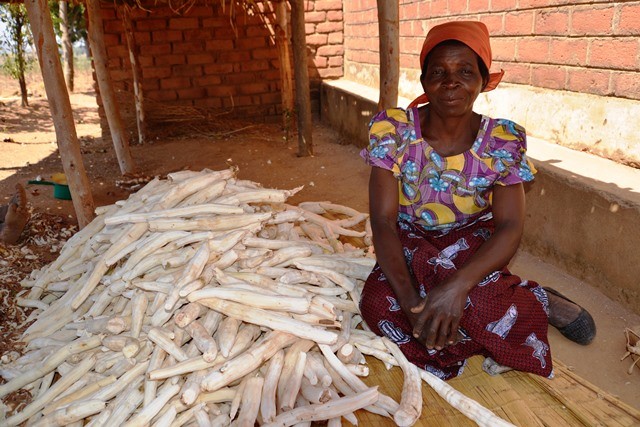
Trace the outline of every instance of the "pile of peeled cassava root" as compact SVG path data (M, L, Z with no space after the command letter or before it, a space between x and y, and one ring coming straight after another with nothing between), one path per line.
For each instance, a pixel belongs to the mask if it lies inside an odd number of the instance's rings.
M341 425L342 418L356 425L355 411L363 409L394 420L397 425L413 425L421 415L423 379L452 404L480 425L508 425L489 411L459 393L434 376L409 363L395 344L368 331L358 313L359 292L375 261L366 250L343 242L341 236L355 236L370 245L368 215L329 202L305 202L293 207L285 202L295 191L262 188L258 183L236 179L236 169L175 172L164 179L156 178L126 200L97 210L97 218L66 242L58 259L25 280L21 304L35 308L23 338L27 346L23 356L2 367L1 373L7 382L0 386L0 397L25 387L34 398L25 408L0 422L7 425L174 426L255 426L310 425L312 421L326 420L329 426ZM364 355L375 356L390 366L399 365L405 375L400 403L360 380L369 373Z

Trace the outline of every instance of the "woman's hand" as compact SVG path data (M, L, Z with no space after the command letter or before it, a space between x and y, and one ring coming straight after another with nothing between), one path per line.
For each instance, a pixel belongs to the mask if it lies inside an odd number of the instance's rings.
M457 342L458 327L463 314L467 299L467 292L466 287L459 285L452 281L447 281L437 286L431 290L425 299L411 309L415 321L411 321L413 328L413 336L429 349L442 349L447 345L451 345Z

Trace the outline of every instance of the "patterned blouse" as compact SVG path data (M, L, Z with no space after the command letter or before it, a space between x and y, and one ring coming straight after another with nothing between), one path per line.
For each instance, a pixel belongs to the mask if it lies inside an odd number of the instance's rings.
M447 157L440 156L422 137L417 108L406 109L396 108L380 112L373 117L369 128L370 144L359 153L369 165L392 171L399 182L399 219L420 224L425 230L440 230L444 232L470 224L485 214L490 215L492 188L496 184L505 186L533 180L536 170L526 157L526 136L525 129L512 121L482 116L480 129L471 148L463 153Z

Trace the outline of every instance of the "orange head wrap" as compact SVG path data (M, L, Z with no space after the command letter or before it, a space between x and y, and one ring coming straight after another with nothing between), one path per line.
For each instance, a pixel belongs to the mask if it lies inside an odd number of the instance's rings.
M449 40L456 40L462 42L474 51L484 63L489 71L491 65L492 59L488 28L483 23L476 21L454 21L435 26L430 29L424 42L420 55L420 64L421 70L427 56L435 46L444 41ZM484 92L492 90L496 87L502 78L504 71L490 74L488 82L482 90ZM428 102L428 98L425 93L414 100L408 107L413 107Z

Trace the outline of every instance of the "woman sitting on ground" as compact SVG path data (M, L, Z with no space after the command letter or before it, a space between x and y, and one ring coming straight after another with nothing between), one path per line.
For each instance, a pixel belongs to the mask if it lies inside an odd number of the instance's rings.
M512 121L487 117L473 112L473 105L480 92L495 89L504 72L490 74L491 52L487 27L479 22L452 22L436 26L429 31L420 55L424 93L406 109L397 108L377 113L370 125L370 144L360 154L372 168L369 191L374 246L378 262L364 286L360 308L367 325L377 334L386 336L396 343L413 363L445 379L460 375L467 358L479 354L491 358L501 366L552 377L552 362L547 335L548 321L570 339L581 344L589 344L595 335L595 323L587 312L555 291L511 274L506 266L517 250L522 235L525 213L524 182L533 180L535 169L526 158L526 130Z

